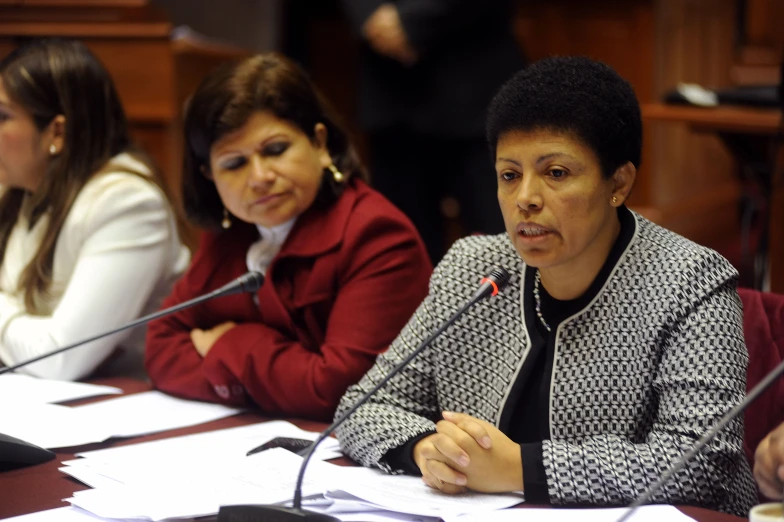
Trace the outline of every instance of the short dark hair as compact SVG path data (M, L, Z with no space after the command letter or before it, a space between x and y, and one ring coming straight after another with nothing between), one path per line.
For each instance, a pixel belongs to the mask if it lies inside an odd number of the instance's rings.
M494 155L501 134L512 131L548 130L568 134L591 148L598 157L603 175L608 178L620 167L630 161L638 169L641 163L642 129L640 107L631 85L606 64L584 57L571 56L545 58L522 69L503 85L490 103L487 116L487 140Z
M223 217L223 206L214 183L203 175L209 168L210 149L214 143L222 137L242 127L255 112L266 111L296 126L311 139L315 139L315 125L322 122L327 129L327 148L337 169L343 173L346 181L338 184L330 171L326 169L316 200L317 204L329 205L339 197L346 183L353 177L366 177L353 146L337 115L303 69L287 58L277 53L270 52L219 65L204 78L189 101L184 121L185 147L182 189L184 208L189 219L198 225L210 228L218 227Z

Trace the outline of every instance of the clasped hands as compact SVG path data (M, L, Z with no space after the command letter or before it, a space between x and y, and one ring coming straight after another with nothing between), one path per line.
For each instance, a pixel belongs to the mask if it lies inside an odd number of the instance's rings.
M469 489L481 492L506 492L523 490L523 473L520 446L491 424L466 414L451 412L443 412L443 419L436 424L437 432L422 439L414 446L413 457L422 474L423 481L429 486L447 493L458 493Z
M758 446L755 451L754 476L761 492L765 496L772 499L782 499L784 487L784 422L768 434Z

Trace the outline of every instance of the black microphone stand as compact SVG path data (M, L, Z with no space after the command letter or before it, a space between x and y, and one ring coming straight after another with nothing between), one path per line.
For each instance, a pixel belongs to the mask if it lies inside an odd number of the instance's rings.
M490 275L482 280L482 285L470 300L459 309L444 323L424 340L421 344L396 366L376 385L340 416L327 428L320 435L310 446L302 461L297 478L292 507L264 505L244 505L222 506L219 511L218 522L340 522L335 517L302 509L302 486L306 468L318 445L329 436L339 426L392 378L404 368L438 336L450 326L473 305L491 295L495 295L508 284L509 274L502 267L492 270Z
M747 394L743 401L729 411L686 453L667 470L662 475L659 480L650 486L629 506L627 510L616 522L625 522L635 513L637 509L648 502L672 477L676 473L690 460L696 455L728 424L737 417L784 373L784 360L773 370Z
M261 287L264 281L264 276L257 272L248 272L220 288L209 293L138 319L108 332L104 332L8 367L0 368L0 375L16 370L27 365L64 352L104 337L109 336L215 298L238 293L255 292ZM0 433L0 471L15 469L48 461L55 457L55 453L24 441Z

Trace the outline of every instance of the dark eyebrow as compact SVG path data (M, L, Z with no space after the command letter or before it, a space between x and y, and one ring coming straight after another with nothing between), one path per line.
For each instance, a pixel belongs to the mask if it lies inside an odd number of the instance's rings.
M552 159L557 158L565 158L573 160L577 159L567 153L557 152L547 154L538 158L536 162L537 165Z
M521 168L522 168L522 165L518 162L514 160L507 158L501 157L499 157L496 159L496 163L500 161L505 161L513 164Z
M540 157L536 160L536 164L538 165L549 160L556 158L565 158L573 160L576 160L576 158L567 153L559 152L554 152ZM503 161L511 163L518 167L522 168L522 165L518 161L508 158L502 157L498 157L496 162Z

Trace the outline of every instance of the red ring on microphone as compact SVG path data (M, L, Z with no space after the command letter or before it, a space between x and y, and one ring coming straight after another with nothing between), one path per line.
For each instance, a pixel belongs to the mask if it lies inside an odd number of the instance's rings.
M492 286L494 290L492 294L490 295L495 296L499 293L499 289L496 283L492 280L486 277L479 282L482 284L486 283L490 283Z

